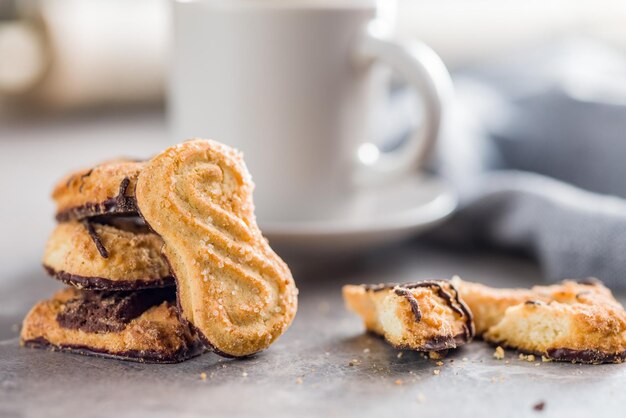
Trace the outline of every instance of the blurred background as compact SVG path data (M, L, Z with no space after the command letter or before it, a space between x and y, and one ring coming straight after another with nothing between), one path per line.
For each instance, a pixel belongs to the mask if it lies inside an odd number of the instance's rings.
M396 38L422 40L436 50L452 73L456 94L430 169L453 182L461 197L461 211L432 236L446 245L493 245L527 252L541 260L546 276L583 275L599 271L610 284L618 286L623 269L620 257L626 245L618 231L626 230L622 198L626 198L626 138L626 3L622 1L516 0L403 0L387 3L396 8ZM54 182L68 170L116 156L145 157L173 142L168 135L166 86L170 39L170 3L166 0L0 0L0 146L3 190L12 191L11 204L3 209L3 219L19 219L2 223L3 232L0 253L16 258L39 259L44 241L40 231L51 229L53 208L48 195ZM383 136L390 141L401 141L411 126L409 93L401 80L394 80L389 91L389 107L381 117ZM20 273L19 262L6 269L9 275ZM30 205L18 205L19 200L27 200ZM585 242L576 248L571 242Z
M361 202L362 232L339 220L347 234L318 234L315 248L331 247L341 241L349 249L362 248L363 236L390 233L385 246L364 249L351 254L305 252L299 260L286 257L300 290L298 315L291 329L273 348L260 356L229 362L208 355L184 368L105 363L76 356L48 355L18 348L19 324L35 302L48 296L62 284L47 277L40 264L47 238L55 225L51 188L68 172L117 157L145 158L184 138L175 138L168 117L168 74L172 66L172 0L0 0L0 188L3 199L0 209L0 416L71 416L80 413L121 416L172 415L263 416L288 411L304 416L390 415L394 407L400 415L439 416L446 409L465 416L482 416L489 407L495 416L588 416L591 408L602 416L623 416L624 369L537 362L490 360L494 348L479 342L450 355L442 371L416 353L398 352L362 332L359 321L343 308L340 285L350 283L404 282L461 275L464 279L501 287L525 287L566 278L599 277L626 303L626 15L626 0L380 0L395 20L393 36L400 40L421 40L441 56L454 81L454 97L446 106L443 126L424 175L450 186L452 204L432 229L413 229L421 219L401 233L370 228L369 209L382 201L386 222L406 227L392 199L385 203L387 190L413 213L417 212L402 197L415 194L392 184ZM421 121L415 114L415 98L403 79L390 78L385 102L375 114L377 138L383 150L397 147ZM284 234L303 242L314 227ZM283 258L289 248L270 236L270 243ZM329 3L370 0L305 0Z
M118 106L158 106L164 103L164 86L167 70L170 7L167 0L2 0L0 7L0 98L3 120L12 114L21 111L31 115L35 109L63 113ZM623 28L626 6L620 0L584 1L548 0L512 1L478 0L470 3L458 0L398 0L396 34L400 38L419 38L435 49L452 72L472 67L483 67L498 57L509 56L517 51L542 49L551 44L565 40L575 41L593 40L600 51L610 50L620 56L626 49L626 41ZM590 70L607 63L584 63L595 64Z

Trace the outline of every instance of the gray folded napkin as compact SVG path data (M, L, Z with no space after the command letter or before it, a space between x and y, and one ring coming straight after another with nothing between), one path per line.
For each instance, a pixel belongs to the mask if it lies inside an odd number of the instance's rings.
M435 232L435 236L448 242L474 245L481 243L503 248L524 250L535 256L542 266L546 278L551 280L595 276L613 288L626 288L626 152L626 61L623 55L593 42L574 40L548 46L464 71L456 75L457 100L443 135L438 157L437 170L456 184L461 196L461 209L452 219Z

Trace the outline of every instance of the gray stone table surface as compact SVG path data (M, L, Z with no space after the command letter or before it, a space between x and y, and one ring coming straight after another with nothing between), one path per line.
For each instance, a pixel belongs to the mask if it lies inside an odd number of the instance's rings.
M342 283L398 282L459 274L465 278L499 286L527 286L540 282L540 274L533 262L523 258L487 252L460 252L437 247L431 243L415 241L341 260L311 258L289 261L300 289L300 307L293 325L281 339L267 351L247 360L227 360L210 353L178 365L147 365L20 348L17 339L21 319L36 300L49 296L59 285L44 275L38 264L46 237L52 227L52 207L48 196L53 182L70 168L119 155L148 155L163 147L166 142L161 116L145 115L139 118L116 117L47 122L38 125L0 124L0 182L5 200L0 212L0 417L79 417L204 416L249 417L369 416L552 417L624 416L626 408L626 365L594 366L521 361L513 351L507 351L505 361L492 358L494 348L478 341L449 354L440 364L414 352L394 350L378 338L364 333L359 319L344 310L340 292ZM533 406L543 403L543 410L537 411Z

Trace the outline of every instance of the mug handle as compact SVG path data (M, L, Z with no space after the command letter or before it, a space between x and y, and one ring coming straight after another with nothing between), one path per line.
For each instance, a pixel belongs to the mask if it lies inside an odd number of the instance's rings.
M390 40L378 22L374 21L369 24L361 35L356 46L355 55L357 65L362 68L367 67L378 61L388 65L407 81L411 88L415 90L421 102L424 114L421 129L416 129L407 140L397 150L381 153L374 144L362 143L357 151L358 170L360 178L369 183L378 180L384 180L413 171L422 165L436 140L442 123L443 114L453 94L452 80L442 60L432 49L422 42L414 41L403 43Z

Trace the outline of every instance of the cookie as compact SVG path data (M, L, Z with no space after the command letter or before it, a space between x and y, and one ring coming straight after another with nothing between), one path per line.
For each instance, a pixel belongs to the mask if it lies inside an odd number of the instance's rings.
M463 282L459 283L461 294L468 299L469 308L474 309L473 303L479 300L484 304L490 304L492 300L502 304L505 299L512 303L504 311L499 320L490 320L493 324L484 332L483 337L486 341L516 349L526 353L541 355L552 360L595 364L602 363L620 363L626 360L626 312L609 290L596 280L575 281L565 280L560 284L548 286L535 286L529 290L521 289L492 289ZM475 317L479 317L480 311L476 310ZM490 297L484 296L486 290ZM520 301L514 302L517 297Z
M93 222L88 220L74 221L58 224L49 239L46 246L43 261L44 268L54 277L77 288L95 290L126 290L173 286L175 283L166 261L161 254L163 243L160 237L135 221L116 219L108 224Z
M52 196L57 208L56 219L60 222L65 222L71 220L78 220L94 216L109 214L124 214L129 215L136 214L137 210L134 190L138 174L146 163L142 162L123 160L115 160L102 163L92 168L78 171L70 174L61 180L54 189Z
M20 338L22 345L26 346L141 362L160 363L173 363L185 360L201 353L203 349L193 332L179 320L176 308L172 301L175 297L173 289L161 289L130 292L111 292L81 291L71 288L66 288L58 292L49 300L39 302L30 311L24 321Z
M400 349L411 349L421 351L438 351L456 348L470 341L474 335L474 328L470 311L459 297L457 290L448 281L431 280L400 285L392 284L368 285L347 285L343 287L343 295L347 308L363 318L366 329L384 337L393 346Z
M176 280L182 316L195 328L207 346L222 355L236 357L251 355L270 346L291 324L297 310L297 291L289 268L273 251L262 235L256 223L252 198L253 184L240 152L214 141L195 139L170 148L152 159L140 173L136 189L137 202L142 216L153 230L164 239L164 252Z

